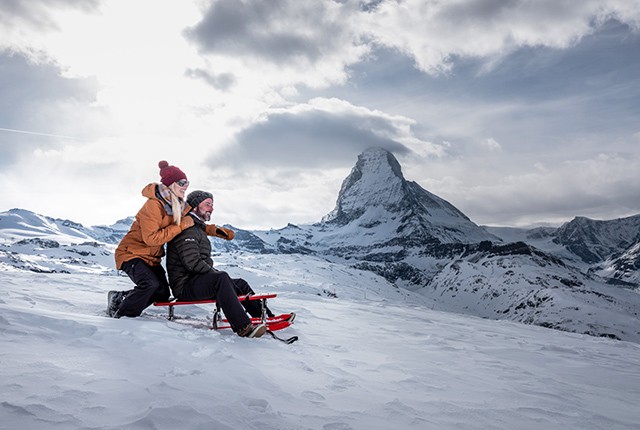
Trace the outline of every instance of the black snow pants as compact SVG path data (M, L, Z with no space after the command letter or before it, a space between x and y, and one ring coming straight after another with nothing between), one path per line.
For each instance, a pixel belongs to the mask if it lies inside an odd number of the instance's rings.
M135 284L134 289L126 293L126 296L120 305L118 313L120 316L135 317L139 316L142 312L146 308L156 301L165 301L169 299L170 295L169 286L164 268L161 266L151 266L141 259L137 258L123 263L121 268L130 278Z
M261 307L259 301L250 301L240 302L236 296L240 295L253 294L254 292L246 281L242 279L231 279L229 275L223 271L212 270L206 273L193 276L184 286L178 300L182 301L201 300L213 299L217 301L229 322L233 330L237 332L251 323L251 321L246 312L247 312L253 317L261 317Z

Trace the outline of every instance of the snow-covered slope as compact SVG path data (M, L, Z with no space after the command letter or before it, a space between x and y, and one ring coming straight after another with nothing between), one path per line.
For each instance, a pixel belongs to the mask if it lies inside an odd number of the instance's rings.
M595 272L599 275L610 280L614 284L619 281L637 286L636 289L640 291L640 240L622 253L608 259L601 264L596 266Z
M56 219L38 214L22 209L13 209L0 213L0 244L9 244L24 239L35 238L53 240L63 245L74 244L84 241L98 241L111 244L117 244L130 227L133 221L133 217L120 220L111 226L100 226L86 227L79 223L69 220Z
M568 331L640 342L640 294L628 289L607 285L596 279L585 275L577 269L567 266L553 257L523 243L517 243L499 247L485 252L479 251L466 258L452 259L420 292L438 303L433 308L470 314L486 318L510 320ZM499 249L507 247L515 248L505 255L500 255Z
M219 267L249 280L258 291L278 291L279 295L270 305L278 311L292 310L299 314L294 325L280 333L299 336L299 342L288 346L270 339L241 339L228 332L214 332L189 325L210 314L210 307L182 307L178 314L193 318L168 322L161 311L150 307L140 319L112 319L104 316L106 291L131 287L128 277L0 272L4 293L0 299L0 428L40 430L182 429L385 430L390 428L454 430L475 429L563 430L568 429L628 430L640 423L640 349L639 345L502 321L494 321L429 310L421 296L397 289L375 275L303 255L227 254L215 257Z
M54 240L48 239L33 238L19 240L10 246L0 244L0 271L26 270L44 273L107 273L115 271L114 254L115 246L94 241L90 241L73 244L61 244Z
M640 242L640 214L630 217L616 220L604 221L599 221L581 217L577 217L559 228L555 235L555 241L563 245L587 263L597 263L605 260L619 253L621 249L628 249Z
M115 270L113 256L115 246L130 227L132 218L119 221L112 226L85 227L78 223L68 220L55 219L20 209L13 209L9 211L0 213L0 270L12 270L17 269L48 273L107 273Z
M68 220L63 220L55 219L37 214L32 212L20 209L12 209L0 215L0 240L5 244L25 239L37 238L41 239L52 240L64 244L76 243L80 241L89 241L94 239L87 233L82 225Z
M583 217L578 217L558 228L515 229L511 228L487 227L488 231L506 241L524 241L558 257L587 272L597 274L611 284L624 285L640 289L640 214L631 217L609 220L594 220Z

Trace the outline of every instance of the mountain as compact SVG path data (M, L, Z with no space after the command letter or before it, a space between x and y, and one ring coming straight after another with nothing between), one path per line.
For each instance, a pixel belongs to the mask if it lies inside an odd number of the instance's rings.
M110 226L85 227L81 224L68 220L56 219L21 209L12 209L0 214L0 270L18 269L46 273L107 273L115 271L113 256L116 245L128 230L134 218L123 219Z
M610 284L622 284L638 288L640 285L640 241L639 241L623 252L616 255L595 266L593 271L603 278L607 279Z
M404 178L399 163L390 152L380 148L371 148L360 155L352 171L343 182L334 209L317 224L296 226L290 224L284 229L252 232L265 243L264 248L279 252L313 253L346 262L362 269L374 271L402 287L410 289L423 286L437 267L436 260L449 258L474 243L485 241L500 241L500 239L474 223L458 209L446 201Z
M590 264L602 262L620 253L621 249L627 250L640 242L640 214L626 218L607 221L597 221L582 217L576 217L570 222L565 224L556 231L554 241L562 245L579 257L585 262Z
M558 228L548 228L522 229L489 227L486 229L504 240L524 241L559 257L586 272L592 273L604 279L607 283L640 288L640 214L628 217L610 220L594 220L584 217L577 217Z
M296 226L291 224L280 230L256 231L251 234L252 243L260 243L261 252L298 253L322 255L329 260L376 273L395 285L419 293L429 300L431 308L496 319L506 319L563 330L628 340L640 340L639 322L640 295L628 289L610 286L595 273L590 273L573 248L565 247L555 229L539 228L529 232L527 240L544 245L544 250L524 241L504 241L484 227L478 226L454 206L404 178L399 164L390 152L380 149L370 149L361 154L350 174L343 183L334 209L317 224ZM603 242L627 246L624 242L601 238ZM608 229L602 229L597 232L602 235Z
M2 230L2 238L5 243L18 240L26 240L34 238L49 240L54 240L60 243L74 243L80 240L93 240L93 238L82 225L69 220L54 219L21 209L12 209L7 212L0 214L0 227Z
M434 309L494 319L505 319L567 331L640 342L640 294L634 291L638 285L637 217L596 223L581 217L558 229L545 227L530 230L488 228L477 225L452 204L404 178L400 164L390 152L374 147L359 155L356 164L343 182L334 209L317 223L305 225L290 224L278 230L248 231L226 225L237 232L234 241L212 239L214 253L279 254L294 260L301 255L316 256L339 266L362 270L378 275L395 289L417 293ZM128 228L129 220L110 226L86 228L76 223L52 219L20 210L13 210L0 215L0 271L18 267L23 270L113 273L112 249Z
M52 218L21 209L13 209L0 213L0 243L8 243L18 240L36 238L53 240L63 244L70 244L84 241L97 240L104 243L117 244L133 223L134 218L130 217L118 221L110 226L102 226L86 227L79 223L73 221Z
M399 240L404 244L434 245L442 243L461 242L475 242L498 239L467 218L464 214L448 202L426 191L416 183L405 180L399 163L391 153L381 148L372 148L361 154L350 174L343 182L334 210L324 218L323 223L327 226L336 226L336 236L358 237L360 241L350 241L377 247L390 245ZM386 236L368 234L384 224ZM361 238L370 239L364 243Z

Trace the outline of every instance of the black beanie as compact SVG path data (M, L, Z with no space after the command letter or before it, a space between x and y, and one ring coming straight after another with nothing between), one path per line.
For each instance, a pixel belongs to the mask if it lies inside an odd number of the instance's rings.
M200 190L195 190L187 195L186 202L194 209L203 201L208 198L213 199L213 195L208 192Z

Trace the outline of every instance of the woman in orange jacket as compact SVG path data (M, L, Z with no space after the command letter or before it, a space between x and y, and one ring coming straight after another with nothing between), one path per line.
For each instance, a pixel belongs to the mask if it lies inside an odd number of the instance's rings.
M125 271L135 285L134 289L129 291L109 291L108 297L107 315L116 318L123 316L138 317L144 309L156 301L166 301L171 295L165 271L161 264L161 260L164 254L164 245L185 229L195 224L190 216L185 216L191 208L185 202L185 193L189 184L186 175L178 167L170 165L165 161L159 161L161 183L151 183L142 189L142 195L148 199L139 211L129 231L120 242L115 252L116 268Z

